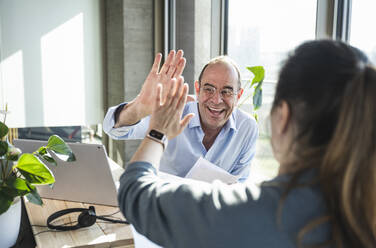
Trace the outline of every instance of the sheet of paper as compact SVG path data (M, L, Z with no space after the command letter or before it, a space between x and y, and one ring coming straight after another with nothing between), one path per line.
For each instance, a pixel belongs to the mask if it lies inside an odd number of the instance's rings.
M223 182L223 183L230 184L236 183L238 179L241 176L235 176L229 173L223 169L214 164L207 160L201 157L196 161L196 162L189 172L187 173L186 178L188 178L203 181L210 183L211 183L215 180L219 180Z

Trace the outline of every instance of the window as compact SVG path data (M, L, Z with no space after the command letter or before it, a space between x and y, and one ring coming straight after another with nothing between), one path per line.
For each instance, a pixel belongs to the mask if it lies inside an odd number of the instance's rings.
M258 140L256 156L252 163L251 175L251 179L257 182L274 177L278 170L278 163L274 160L270 143L266 129L267 121L274 96L275 85L281 64L291 50L304 41L315 39L316 27L316 12L317 4L316 0L308 0L304 1L298 0L262 0L264 1L252 0L245 1L239 0L230 0L228 8L228 55L236 61L240 68L243 80L243 84L252 77L251 73L246 70L246 66L251 66L262 65L265 69L265 78L263 88L263 105L257 112L260 132L260 136ZM247 101L242 104L242 98L240 101L242 109L249 111L251 102Z
M276 81L281 61L286 57L287 52L306 40L315 39L316 15L316 0L308 0L304 1L298 0L287 0L283 1L275 0L262 0L264 1L252 0L245 1L239 0L231 0L229 3L228 38L228 55L235 59L241 68L242 75L247 78L251 75L245 70L245 66L262 65L266 68L266 81Z
M376 16L374 13L376 9L376 0L364 0L362 1L352 1L352 8L350 30L350 38L349 40L350 44L357 47L366 53L371 61L376 65L376 32L372 31L373 24L376 23Z

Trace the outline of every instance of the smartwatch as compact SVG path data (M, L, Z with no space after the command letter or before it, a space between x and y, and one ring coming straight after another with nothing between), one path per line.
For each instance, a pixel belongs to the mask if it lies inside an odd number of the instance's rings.
M164 150L167 146L168 142L167 136L160 132L156 130L152 129L147 135L146 137L155 141L163 145L163 148Z

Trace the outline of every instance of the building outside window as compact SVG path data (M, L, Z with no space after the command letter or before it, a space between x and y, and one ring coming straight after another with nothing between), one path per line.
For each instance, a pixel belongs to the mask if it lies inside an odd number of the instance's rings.
M357 47L366 53L373 64L376 64L376 32L372 31L373 26L372 24L376 23L376 15L374 14L376 9L376 1L372 0L363 0L361 1L352 1L350 30L349 43L354 46Z
M273 157L268 132L266 127L274 93L279 70L283 61L291 50L298 45L307 40L315 39L317 0L287 0L283 1L277 0L249 0L245 1L239 0L228 1L228 55L236 61L240 68L243 84L248 80L252 78L252 74L245 68L249 66L263 65L265 69L265 77L263 89L263 106L258 110L260 134L258 141L256 156L253 161L250 177L257 182L274 177L278 170L278 164ZM251 101L249 100L239 106L246 111L250 111L251 107Z

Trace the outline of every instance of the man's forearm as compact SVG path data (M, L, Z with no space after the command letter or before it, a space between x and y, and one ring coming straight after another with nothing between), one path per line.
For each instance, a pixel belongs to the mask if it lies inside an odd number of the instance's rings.
M134 124L141 120L143 118L147 116L147 114L142 111L142 107L138 104L136 99L124 106L120 112L118 117L116 118L116 122L114 126L116 128L118 128L124 126L129 126Z

